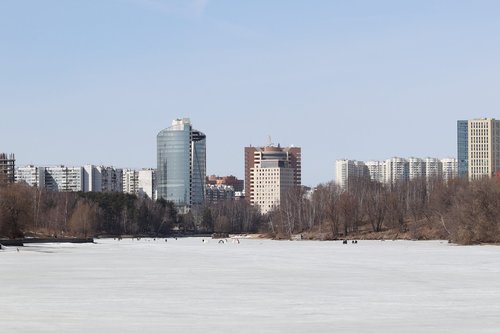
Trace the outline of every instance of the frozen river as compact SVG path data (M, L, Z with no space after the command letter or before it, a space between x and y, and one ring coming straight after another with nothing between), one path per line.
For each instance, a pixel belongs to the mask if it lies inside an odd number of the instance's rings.
M219 244L214 239L204 244L200 237L167 241L146 239L97 240L97 244L55 244L33 245L18 249L10 248L0 252L0 327L3 332L500 332L500 247L490 246L465 247L450 245L445 242L367 241L344 245L340 242L303 241L299 242L242 239L240 243Z

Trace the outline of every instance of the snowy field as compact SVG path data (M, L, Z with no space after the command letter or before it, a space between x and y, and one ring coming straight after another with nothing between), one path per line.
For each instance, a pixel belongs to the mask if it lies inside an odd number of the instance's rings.
M367 241L344 245L340 242L298 241L278 241L241 239L239 244L230 242L220 245L215 239L203 243L201 238L175 239L149 239L97 240L97 244L57 244L31 245L17 250L11 247L0 252L0 328L2 332L401 332L500 332L500 247L490 246L465 247L450 245L445 242Z

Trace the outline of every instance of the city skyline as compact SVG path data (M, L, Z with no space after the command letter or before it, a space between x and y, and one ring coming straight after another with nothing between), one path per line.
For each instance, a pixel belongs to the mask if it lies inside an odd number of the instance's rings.
M379 160L394 156L419 156L456 157L456 119L500 118L500 105L496 89L500 84L498 20L500 5L495 2L426 1L410 4L391 1L346 3L337 1L278 3L211 1L161 1L121 0L109 2L92 1L77 3L24 1L0 3L0 19L4 27L0 33L0 58L4 66L0 80L0 151L16 154L16 165L111 165L123 168L150 168L156 166L156 134L175 118L188 117L207 134L207 174L244 176L243 148L248 145L265 146L268 136L283 146L295 145L303 148L302 184L312 186L333 180L336 159Z

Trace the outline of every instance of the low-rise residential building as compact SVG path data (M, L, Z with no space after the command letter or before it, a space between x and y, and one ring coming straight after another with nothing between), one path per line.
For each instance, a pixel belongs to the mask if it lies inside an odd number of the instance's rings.
M209 203L214 204L222 201L235 200L235 192L233 186L223 185L213 185L207 184L206 187L205 200Z
M228 176L222 176L210 175L212 176L208 176L206 180L206 184L211 185L221 185L232 186L235 192L240 192L244 190L244 180L241 180L232 175Z

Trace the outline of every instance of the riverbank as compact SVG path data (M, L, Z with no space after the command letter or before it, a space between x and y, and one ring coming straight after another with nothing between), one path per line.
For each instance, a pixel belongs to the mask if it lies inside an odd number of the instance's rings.
M0 239L0 245L5 246L23 246L28 243L75 243L79 244L84 243L94 243L94 238L23 238L21 239Z

